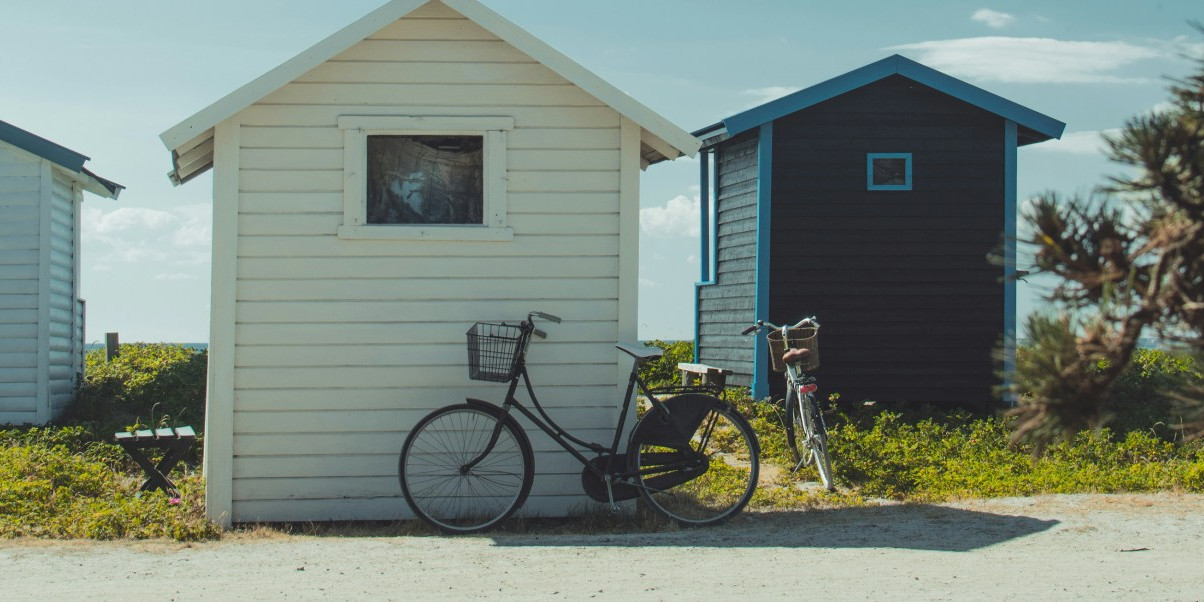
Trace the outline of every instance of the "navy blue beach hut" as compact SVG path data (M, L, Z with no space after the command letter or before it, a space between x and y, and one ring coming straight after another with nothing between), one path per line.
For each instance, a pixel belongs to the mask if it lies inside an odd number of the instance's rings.
M822 386L844 398L984 405L995 399L1001 367L1005 378L1013 366L1016 312L1015 247L1017 209L1016 148L1062 136L1064 123L897 55L730 117L694 133L702 140L702 279L696 290L696 361L732 369L731 383L751 386L757 398L769 395L769 359L764 337L740 337L740 330L759 318L783 324L814 313L821 318ZM1002 365L992 352L1003 343ZM1002 265L988 257L1003 255Z

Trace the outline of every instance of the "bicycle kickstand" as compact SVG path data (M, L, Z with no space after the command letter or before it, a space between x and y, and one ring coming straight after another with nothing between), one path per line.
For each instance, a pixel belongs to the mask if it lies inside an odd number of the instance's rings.
M605 482L610 505L610 509L612 513L616 514L621 511L621 507L614 501L613 486L613 477L609 474L605 476Z

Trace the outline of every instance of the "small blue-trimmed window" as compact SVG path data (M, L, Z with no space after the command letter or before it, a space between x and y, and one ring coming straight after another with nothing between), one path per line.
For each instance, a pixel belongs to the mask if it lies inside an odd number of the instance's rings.
M912 190L912 153L867 153L867 190Z

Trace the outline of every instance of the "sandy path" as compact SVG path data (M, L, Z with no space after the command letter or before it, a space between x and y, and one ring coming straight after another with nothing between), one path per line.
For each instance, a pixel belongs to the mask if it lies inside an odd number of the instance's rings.
M503 535L483 537L323 537L233 538L210 544L0 542L0 599L367 599L581 599L585 598L700 599L796 598L880 600L885 599L1113 599L1204 600L1204 496L1162 495L1056 496L994 500L935 506L892 506L743 516L720 528L649 534L569 535Z

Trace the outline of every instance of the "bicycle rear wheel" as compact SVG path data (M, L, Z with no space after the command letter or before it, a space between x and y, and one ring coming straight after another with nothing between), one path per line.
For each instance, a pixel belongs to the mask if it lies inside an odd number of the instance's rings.
M419 518L447 533L470 533L494 527L512 515L526 499L533 481L533 456L530 444L521 428L498 408L462 404L442 408L429 414L417 424L406 439L399 458L399 480L407 503Z
M672 419L666 419L662 411L651 411L642 418L633 431L628 448L629 469L633 473L642 498L657 511L684 526L703 526L723 522L741 510L751 498L756 488L759 469L759 446L751 425L729 404L711 396L692 394L673 398L665 402Z
M809 453L814 462L822 484L829 491L835 491L835 483L829 457L827 433L813 395L808 393L801 396L794 413L795 423L794 427L795 437L802 440L803 445L798 453Z

